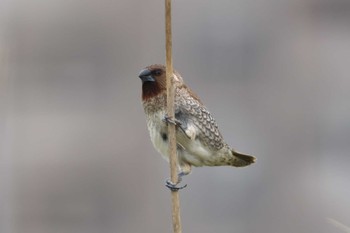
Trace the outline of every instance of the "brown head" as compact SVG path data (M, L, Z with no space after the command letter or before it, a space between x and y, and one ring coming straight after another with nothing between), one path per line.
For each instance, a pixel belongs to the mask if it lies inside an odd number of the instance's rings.
M158 95L162 94L166 95L166 67L163 65L156 64L147 67L140 72L139 77L142 81L142 100L147 100ZM185 85L181 76L178 72L174 70L173 83L178 88L184 88L190 93L193 98L197 100L201 103L199 97L189 88Z
M142 100L146 100L150 98L166 92L166 66L162 65L155 64L147 67L140 72L139 77L142 81ZM174 82L177 83L183 83L183 81L180 75L175 71L174 72Z
M166 92L166 77L165 66L161 65L152 65L147 67L140 72L139 77L142 81L142 99L145 100L149 99L162 93L162 92Z

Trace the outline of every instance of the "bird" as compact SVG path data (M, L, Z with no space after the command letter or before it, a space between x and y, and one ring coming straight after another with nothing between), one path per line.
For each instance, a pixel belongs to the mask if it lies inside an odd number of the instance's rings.
M215 120L197 95L185 84L181 75L175 69L173 72L173 83L175 91L174 104L175 119L170 119L167 115L166 66L155 64L146 67L140 71L139 76L142 82L142 102L147 121L147 125L152 143L156 150L169 162L168 143L168 123L176 124L176 139L177 143L176 148L178 159L178 182L175 184L168 180L166 182L166 186L172 190L178 190L187 186L178 186L182 177L191 173L192 167L211 166L223 166L244 167L256 162L256 157L240 153L231 148L224 140L222 135Z

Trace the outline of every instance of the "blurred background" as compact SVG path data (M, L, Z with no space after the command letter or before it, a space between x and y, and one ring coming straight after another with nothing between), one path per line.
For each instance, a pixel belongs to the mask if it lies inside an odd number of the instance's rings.
M170 192L163 185L169 174L168 165L155 150L150 142L140 98L142 86L137 74L146 65L165 62L164 27L164 1L54 0L1 0L0 15L0 233L48 233L171 232ZM259 159L255 165L242 169L227 167L194 169L192 174L183 180L189 185L181 194L183 232L292 233L327 232L350 232L350 101L350 1L346 0L224 0L220 1L200 0L187 1L177 0L173 2L173 34L174 66L183 76L188 85L197 92L215 117L227 142L239 151L255 155Z

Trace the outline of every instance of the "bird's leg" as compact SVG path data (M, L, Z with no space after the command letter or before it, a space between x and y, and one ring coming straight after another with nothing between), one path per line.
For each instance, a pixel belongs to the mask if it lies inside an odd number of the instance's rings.
M177 120L176 118L174 119L170 118L166 113L163 119L163 121L167 123L167 124L169 123L174 125L182 130L188 138L192 139L191 135L190 137L184 126L181 121Z
M178 176L177 183L174 183L169 179L166 180L166 187L167 187L172 191L177 191L185 188L186 186L187 188L187 184L186 184L182 186L177 186L181 181L183 176L184 176L190 173L188 171L187 173L182 171L178 174ZM179 120L170 118L166 113L163 119L168 125L169 123L174 125L178 127L186 134L185 130L182 126L182 124Z
M172 124L176 126L181 126L181 122L179 120L170 118L166 113L163 119L164 122Z
M186 184L182 186L177 186L181 181L183 176L187 175L187 174L183 172L179 172L181 173L178 173L178 179L177 183L170 182L172 181L168 179L166 181L166 187L167 187L172 191L177 191L185 188L186 186L187 188L187 184Z

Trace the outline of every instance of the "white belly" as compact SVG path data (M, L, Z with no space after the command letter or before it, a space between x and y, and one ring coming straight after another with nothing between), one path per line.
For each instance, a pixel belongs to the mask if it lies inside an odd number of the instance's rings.
M150 135L151 140L154 146L157 150L163 157L165 159L169 162L168 147L168 143L164 142L164 140L162 137L161 132L165 131L166 133L167 131L166 125L162 120L164 116L165 112L161 111L160 111L154 115L153 116L148 118L148 123L147 121L148 128Z
M183 130L178 130L176 135L177 141L177 151L179 163L188 163L195 166L201 166L206 165L206 163L210 161L212 157L212 153L207 147L203 146L201 142L197 139L192 140L187 137L182 131ZM168 144L168 140L164 140L163 134L168 132L167 126L163 120L165 113L166 112L160 111L148 119L148 127L150 134L151 140L154 146L164 159L169 162Z

